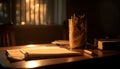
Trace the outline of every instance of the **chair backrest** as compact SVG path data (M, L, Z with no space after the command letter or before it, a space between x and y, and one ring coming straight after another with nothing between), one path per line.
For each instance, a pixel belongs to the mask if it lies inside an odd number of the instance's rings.
M16 44L15 37L13 29L13 26L11 25L8 25L0 27L0 34L1 46L15 46Z

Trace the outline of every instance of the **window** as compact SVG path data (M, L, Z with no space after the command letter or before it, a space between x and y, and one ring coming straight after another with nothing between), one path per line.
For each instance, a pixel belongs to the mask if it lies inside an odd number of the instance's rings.
M16 10L12 9L12 14L11 12L12 16L12 20L11 20L14 24L19 25L60 25L62 24L65 19L66 21L66 0L16 0L15 4L14 5L14 3L12 3L14 8L16 8L14 9ZM15 7L14 6L15 5L16 6Z
M9 16L9 11L10 5L9 7L10 3L9 5L9 0L0 0L0 25L2 25L8 23L10 19Z

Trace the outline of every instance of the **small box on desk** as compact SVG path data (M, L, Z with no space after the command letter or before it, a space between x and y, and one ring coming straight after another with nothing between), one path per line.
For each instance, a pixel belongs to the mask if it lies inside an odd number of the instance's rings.
M98 40L98 49L103 50L120 50L120 40L116 39L117 40L113 39L105 39L103 40Z

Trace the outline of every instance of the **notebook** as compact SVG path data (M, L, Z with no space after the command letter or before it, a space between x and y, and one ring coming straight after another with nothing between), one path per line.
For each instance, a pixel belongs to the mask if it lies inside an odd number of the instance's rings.
M58 46L54 47L34 47L22 49L18 49L6 50L7 56L9 59L16 60L26 60L35 59L39 59L54 58L64 57L77 56L82 54L79 52L72 51L65 48L57 47Z

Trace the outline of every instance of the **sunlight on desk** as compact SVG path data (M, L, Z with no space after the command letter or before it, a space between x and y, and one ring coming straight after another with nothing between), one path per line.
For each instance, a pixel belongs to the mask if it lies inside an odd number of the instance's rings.
M37 45L33 44L29 44L25 46L29 47L35 47Z
M40 63L39 63L35 61L31 61L27 62L27 63L26 67L31 68L37 67Z

